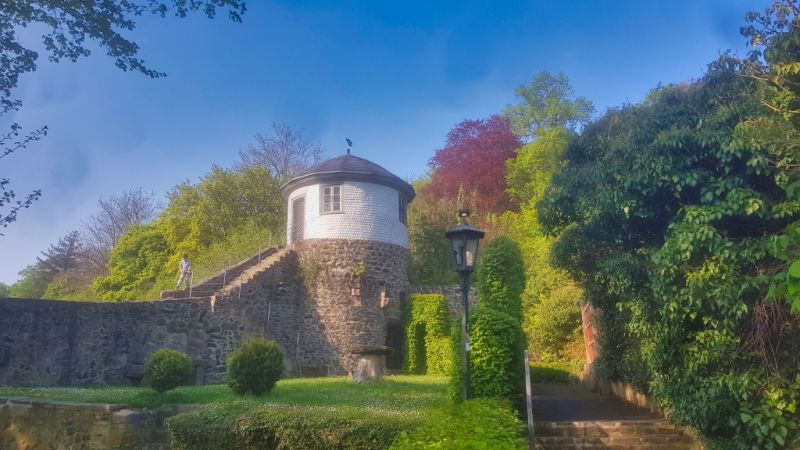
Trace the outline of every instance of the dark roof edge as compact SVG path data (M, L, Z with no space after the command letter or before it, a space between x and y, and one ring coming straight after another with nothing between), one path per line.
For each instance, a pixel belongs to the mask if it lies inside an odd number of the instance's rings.
M416 194L412 186L408 183L399 178L390 178L383 175L364 173L334 171L330 172L313 173L305 175L292 179L281 187L281 192L284 200L287 200L290 193L299 188L310 185L325 182L354 181L359 181L368 182L394 188L405 195L409 203L413 200Z

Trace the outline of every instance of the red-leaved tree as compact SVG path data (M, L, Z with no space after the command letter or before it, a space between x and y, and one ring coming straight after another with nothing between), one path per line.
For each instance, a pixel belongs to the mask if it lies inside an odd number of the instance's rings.
M428 163L432 170L431 182L429 186L430 193L437 197L455 200L462 186L466 195L470 198L470 206L477 209L480 214L493 213L501 213L509 208L509 200L506 194L505 176L506 160L515 157L515 150L522 145L521 140L512 132L509 120L503 116L495 115L487 119L475 120L466 120L460 123L448 133L445 147L438 150Z

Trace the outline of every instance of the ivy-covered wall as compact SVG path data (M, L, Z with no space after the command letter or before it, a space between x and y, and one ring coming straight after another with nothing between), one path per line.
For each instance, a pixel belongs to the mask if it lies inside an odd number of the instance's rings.
M406 353L405 368L409 373L422 374L444 375L449 374L453 355L452 343L449 334L449 311L446 296L439 294L412 294L410 300L406 316Z

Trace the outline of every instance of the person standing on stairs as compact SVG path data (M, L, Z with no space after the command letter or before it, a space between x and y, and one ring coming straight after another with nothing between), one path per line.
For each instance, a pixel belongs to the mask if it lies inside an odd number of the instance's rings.
M177 285L176 290L179 290L183 281L185 284L185 289L189 289L191 285L191 281L192 271L191 262L187 254L184 254L181 261L179 266L180 274Z

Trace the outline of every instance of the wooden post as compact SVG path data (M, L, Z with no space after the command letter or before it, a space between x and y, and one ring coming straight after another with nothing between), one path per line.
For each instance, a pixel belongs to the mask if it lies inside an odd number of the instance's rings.
M534 429L532 405L532 397L530 373L530 363L528 350L524 350L525 372L526 398L528 432L531 448L535 449Z

